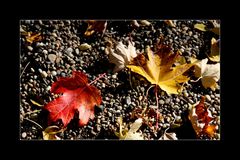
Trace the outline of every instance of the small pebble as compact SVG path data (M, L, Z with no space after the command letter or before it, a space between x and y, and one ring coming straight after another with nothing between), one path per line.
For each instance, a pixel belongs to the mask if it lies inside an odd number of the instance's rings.
M167 98L165 101L166 104L169 104L171 100L169 99L171 98Z
M185 90L183 93L184 97L188 97L189 95Z
M91 129L91 134L95 136L98 134L92 130Z
M75 51L76 54L78 55L80 53L78 48L76 48Z
M96 128L99 133L101 129L101 128L100 124L99 126L98 124Z
M126 98L126 103L127 105L131 104L131 99L128 95Z
M122 110L122 106L118 105L120 106L117 106L117 110Z
M115 74L111 76L113 77L111 78L116 79L117 77L117 75Z
M73 52L73 49L69 47L69 49L68 47L66 51L67 53L68 54L69 54Z
M211 97L209 95L205 95L206 100L210 102L211 101Z
M178 103L181 101L179 100L181 99L177 98L174 100Z
M194 104L193 100L189 99L189 103L192 104Z
M48 58L50 61L50 62L54 63L57 57L55 54L50 54L49 53Z
M42 53L44 54L48 54L48 51L47 50L43 50Z
M42 73L42 70L40 69L37 70L41 73Z
M198 39L198 35L194 35L192 36L196 39Z
M182 47L180 50L181 54L182 53L185 51Z
M102 88L105 88L106 87L105 83L102 83Z
M57 74L57 72L55 71L50 72L52 73L52 76L56 76Z
M23 137L21 138L26 138L27 134L26 132L23 132L21 136Z
M32 67L31 70L32 72L36 72L35 71Z
M101 123L101 119L97 119L97 124L100 124Z
M52 34L53 37L58 37L56 33L54 31Z
M179 106L178 105L174 105L173 108L175 109L179 109Z
M48 86L46 89L48 92L51 88L51 86Z
M189 31L188 34L190 36L192 36L193 32L191 31Z
M45 78L49 75L44 71L42 71L41 74L43 78Z
M159 102L160 105L163 105L165 103L164 100L161 99Z
M28 50L31 51L34 49L30 46L27 46Z

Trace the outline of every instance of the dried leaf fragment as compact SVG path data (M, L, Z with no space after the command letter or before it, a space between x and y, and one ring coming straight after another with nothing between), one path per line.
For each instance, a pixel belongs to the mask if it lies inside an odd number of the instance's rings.
M132 42L131 43L129 40L127 48L122 42L117 42L117 45L112 49L113 48L109 48L109 60L110 62L115 64L115 67L113 71L114 73L119 71L125 68L125 66L131 62L137 55L136 50Z
M195 77L200 78L201 78L202 84L204 88L212 88L210 89L215 90L217 87L217 83L220 77L220 63L212 64L207 64L208 60L207 58L202 60L201 60L195 63Z
M220 53L219 44L219 40L217 40L214 38L212 38L211 41L211 52L208 56L211 61L216 62L220 62Z
M89 20L85 22L89 23L88 24L88 27L84 34L86 36L90 36L94 33L96 32L103 33L104 35L107 25L107 21L90 20Z
M164 20L165 23L171 27L176 27L176 25L174 24L172 20Z
M55 134L65 131L63 129L59 129L59 127L57 126L49 126L43 131L42 132L43 136L43 140L60 140L62 139Z
M115 135L119 137L119 139L126 140L144 140L143 137L143 135L142 134L137 132L140 127L141 127L142 123L142 119L140 118L136 120L135 121L130 127L130 128L128 131L127 129L123 130L122 117L120 117L118 121L118 122L120 126L120 128L119 133L115 132Z
M177 136L176 138L176 133L169 133L165 132L159 139L160 140L178 140Z
M34 42L39 41L43 40L42 39L41 33L36 33L28 32L26 37L26 41L30 43L31 44Z
M201 101L196 103L196 104L190 106L190 110L189 115L188 117L191 122L194 129L198 137L203 136L207 136L211 138L215 135L216 131L216 125L210 124L213 120L211 113L205 105L204 102L205 98L203 95L201 98Z

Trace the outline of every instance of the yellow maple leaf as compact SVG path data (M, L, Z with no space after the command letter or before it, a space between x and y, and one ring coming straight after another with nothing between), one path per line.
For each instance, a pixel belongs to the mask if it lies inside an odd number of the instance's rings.
M160 45L159 50L154 55L150 48L147 48L147 51L148 59L143 56L143 54L138 55L127 67L131 69L131 71L135 72L145 77L151 84L155 84L159 86L162 90L166 91L169 94L177 94L182 90L182 86L178 84L186 82L190 79L188 77L183 75L188 69L194 65L192 64L184 64L173 67L173 65L175 62L180 53L179 51L175 54L171 51L170 47L166 45Z

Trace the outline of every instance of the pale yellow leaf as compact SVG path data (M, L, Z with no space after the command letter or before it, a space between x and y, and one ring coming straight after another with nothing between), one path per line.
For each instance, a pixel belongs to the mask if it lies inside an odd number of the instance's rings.
M206 25L197 23L197 24L194 25L194 29L195 28L201 31L208 31L206 29Z
M62 132L63 130L64 129L60 129L60 131L58 126L49 126L43 131L42 132L44 141L45 140L60 140L60 138L55 134Z

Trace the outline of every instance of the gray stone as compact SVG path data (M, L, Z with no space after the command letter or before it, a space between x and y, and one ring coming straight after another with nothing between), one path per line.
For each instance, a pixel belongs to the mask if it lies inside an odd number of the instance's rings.
M76 48L75 51L76 54L78 55L80 53L78 48Z
M105 88L106 87L105 83L102 83L102 88Z
M69 47L69 49L68 47L66 51L67 53L68 54L69 54L73 52L73 49Z
M189 31L188 34L190 36L192 36L193 32L191 31Z
M184 97L188 97L189 95L185 90L183 93Z
M159 100L159 104L162 105L165 103L164 100L160 99L162 100Z
M50 61L50 62L54 63L56 59L57 56L54 54L50 54L49 53L48 58Z
M177 98L174 100L178 103L181 101L179 100L181 99Z
M127 105L131 104L131 99L128 95L126 98L126 103Z
M198 35L194 35L192 36L196 39L198 39Z
M41 74L42 77L45 78L49 75L44 71L42 71Z
M117 75L115 74L111 76L113 77L111 78L116 79L117 77Z
M52 73L52 76L56 76L57 74L57 72L55 71L50 72Z
M42 53L44 54L48 54L48 51L47 50L43 50Z
M31 70L32 72L36 72L35 71L32 67Z
M53 37L58 37L56 33L54 31L52 34Z
M165 101L166 104L169 104L171 100L169 99L171 98L167 98Z
M99 133L101 129L101 128L100 124L99 126L98 124L96 128Z
M210 102L211 101L211 97L209 95L205 95L206 100Z

